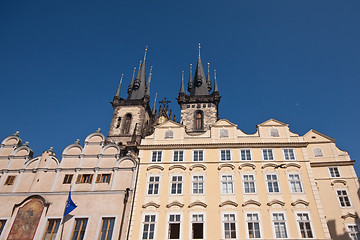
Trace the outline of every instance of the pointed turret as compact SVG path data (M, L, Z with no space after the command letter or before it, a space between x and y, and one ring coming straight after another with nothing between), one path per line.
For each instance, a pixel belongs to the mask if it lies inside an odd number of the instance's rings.
M184 71L182 71L182 76L181 85L180 89L179 94L185 94L184 85Z
M209 74L210 68L210 63L208 63L208 68L207 77L206 81L209 93L212 89L212 86L210 76L210 72Z
M132 78L130 83L128 87L127 94L128 92L128 98L130 98L130 94L131 94L134 83L134 79L135 75L136 67L134 67Z
M150 97L150 86L152 74L152 67L151 65L150 72L147 83L146 82L146 87L145 96Z
M123 74L122 73L119 85L117 90L115 94L115 97L119 97L120 99L120 94L121 86L123 78Z
M218 89L217 81L216 76L216 70L214 70L214 93L217 92L218 93L219 92Z
M192 71L192 64L190 64L190 72L188 86L188 91L191 92L191 90L193 87Z
M131 100L136 100L143 99L145 95L146 85L146 78L145 73L146 63L145 65L147 49L146 47L144 57L142 64L140 61L140 64L138 72L134 81L133 84L131 91L129 94L128 99Z
M193 86L190 92L190 96L196 96L209 95L209 92L208 87L206 83L206 80L202 64L200 56L200 43L199 45L199 55L196 68L193 82Z

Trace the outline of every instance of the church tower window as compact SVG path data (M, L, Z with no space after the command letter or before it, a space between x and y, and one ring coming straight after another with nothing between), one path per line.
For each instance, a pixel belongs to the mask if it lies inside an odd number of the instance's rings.
M132 117L132 116L129 112L127 115L126 113L125 119L123 131L123 134L129 134L130 130L131 123Z
M201 111L197 111L195 115L195 129L198 130L202 130L203 128L203 112Z
M118 117L117 119L116 128L119 128L120 126L121 121L121 117Z

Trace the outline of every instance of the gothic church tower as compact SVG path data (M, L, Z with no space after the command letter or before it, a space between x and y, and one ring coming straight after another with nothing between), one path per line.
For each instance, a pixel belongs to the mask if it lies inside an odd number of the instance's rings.
M134 69L133 76L127 90L128 96L126 99L120 97L120 93L122 78L112 102L113 110L113 115L107 139L108 142L114 142L118 145L137 146L140 142L141 138L148 134L151 128L153 119L151 110L149 104L150 95L151 69L147 82L146 79L145 66L147 49L146 48L143 62L141 62L135 78L136 67Z
M208 68L208 73L206 79L200 56L200 44L199 47L199 55L195 71L194 78L192 76L192 70L190 66L190 73L188 85L188 89L189 95L185 93L184 82L183 77L182 80L179 95L177 99L181 109L181 118L180 123L185 125L187 133L200 133L208 130L210 125L215 123L218 119L218 106L220 99L216 78L216 73L215 76L214 85L214 89L212 93L209 92L212 90L212 85L209 72L209 65Z

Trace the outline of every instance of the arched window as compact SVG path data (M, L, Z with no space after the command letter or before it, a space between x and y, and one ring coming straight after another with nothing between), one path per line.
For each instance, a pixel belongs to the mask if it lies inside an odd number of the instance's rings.
M123 134L129 134L130 130L131 123L132 117L132 115L128 113L127 115L126 113L125 120L123 130Z
M202 130L203 128L203 112L201 111L197 111L195 115L195 129L198 130Z
M272 137L279 137L279 134L278 129L274 128L273 127L270 131L271 138Z

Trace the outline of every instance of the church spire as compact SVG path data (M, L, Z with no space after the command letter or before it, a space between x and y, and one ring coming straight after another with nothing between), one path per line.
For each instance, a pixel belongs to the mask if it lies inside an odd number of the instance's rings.
M145 95L146 87L146 82L145 69L146 63L145 65L146 59L147 48L146 46L145 51L143 62L140 61L139 69L132 86L128 99L131 100L136 100L143 99Z
M210 63L208 63L208 68L207 77L206 81L209 93L211 91L212 87L210 76Z
M149 98L150 94L150 86L152 74L152 67L151 65L150 72L147 83L146 84L146 89L145 96L148 96Z
M134 67L133 72L132 78L128 88L128 91L127 91L130 98L130 94L131 94L134 83L134 79L135 75L136 67Z
M199 55L196 68L193 82L193 86L190 92L190 96L196 96L205 95L209 95L209 92L208 87L206 83L206 80L202 64L200 56L200 51L201 47L199 43Z
M119 85L117 90L115 94L115 97L120 97L120 94L121 86L123 78L123 74L122 73Z
M218 92L217 93L219 92L218 89L217 81L216 76L216 70L214 70L214 92Z
M191 92L191 90L193 87L192 71L192 64L190 64L190 73L188 85L188 91Z

